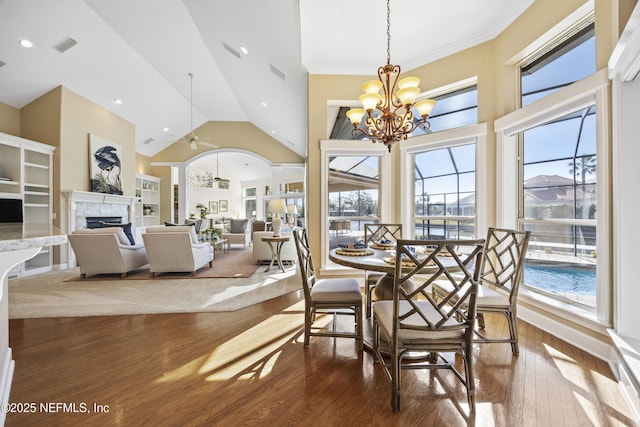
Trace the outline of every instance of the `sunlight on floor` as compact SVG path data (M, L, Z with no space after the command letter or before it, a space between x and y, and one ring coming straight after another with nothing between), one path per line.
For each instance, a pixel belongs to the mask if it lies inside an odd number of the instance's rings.
M192 376L206 376L206 381L220 381L232 379L253 380L265 377L270 373L284 347L296 339L303 329L303 318L304 302L299 302L276 314L229 340L212 351L209 355L205 355L166 374L158 381L164 383L178 380ZM264 340L256 340L255 336L263 336Z

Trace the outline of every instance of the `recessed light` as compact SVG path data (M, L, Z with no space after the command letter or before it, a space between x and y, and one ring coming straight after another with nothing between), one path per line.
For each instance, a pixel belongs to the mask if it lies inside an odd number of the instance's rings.
M260 104L264 107L266 107L269 105L264 101Z
M116 104L122 104L123 101L120 99L114 99L113 103L114 102Z
M248 51L246 47L242 46L241 46L240 50L246 55L248 54Z
M170 130L168 129L170 128L167 127L163 128L164 133L165 132L168 132Z
M20 45L25 48L29 48L33 47L33 43L29 40L25 39L23 39L19 41Z
M271 133L275 135L276 133L276 131L275 130L271 130Z

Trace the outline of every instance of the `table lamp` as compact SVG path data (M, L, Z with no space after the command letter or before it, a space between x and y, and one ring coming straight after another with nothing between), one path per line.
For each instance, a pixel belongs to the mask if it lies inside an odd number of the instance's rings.
M296 217L297 213L298 215L297 206L293 204L291 205L287 205L288 220L287 222L292 225L295 224Z
M273 233L274 237L279 237L282 225L282 220L279 215L286 212L286 207L284 199L270 199L269 203L267 208L268 212L273 213L272 223Z

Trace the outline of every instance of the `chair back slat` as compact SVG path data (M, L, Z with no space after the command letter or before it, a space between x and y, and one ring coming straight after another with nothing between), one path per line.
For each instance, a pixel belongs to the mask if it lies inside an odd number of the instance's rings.
M364 223L364 244L377 242L383 239L387 239L395 242L402 237L402 224L384 224Z
M486 238L484 259L482 269L482 274L480 278L481 283L494 286L509 294L509 299L511 304L515 304L519 287L522 280L522 276L527 248L531 233L530 231L520 231L508 229L490 228Z
M394 300L394 333L398 334L398 330L447 331L467 329L472 324L475 317L476 297L480 268L475 268L481 266L484 244L484 240L447 240L433 241L401 239L397 241L395 263L395 273L393 294ZM452 284L454 291L437 302L432 296L431 287L433 282L445 280Z
M311 290L316 282L316 275L310 247L309 245L307 232L305 228L295 228L293 231L294 241L296 246L296 250L298 258L298 265L301 273L305 298L309 301L311 300Z

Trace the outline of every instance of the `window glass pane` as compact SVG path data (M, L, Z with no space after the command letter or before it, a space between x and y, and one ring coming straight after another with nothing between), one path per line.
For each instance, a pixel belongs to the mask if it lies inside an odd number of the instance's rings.
M245 197L254 197L257 195L256 192L256 188L254 187L250 188L246 188L245 191Z
M417 217L414 225L416 238L455 238L464 234L474 235L475 213L475 143L430 150L418 153L413 156L415 169L414 196L414 216ZM468 216L473 218L467 220L452 220L432 219L424 218L431 216Z
M329 223L329 249L332 249L343 243L351 243L364 239L364 223L377 223L379 215L378 199L379 195L379 156L337 156L330 158L329 165L328 201Z
M522 94L521 105L525 106L537 100L585 77L596 71L595 56L595 36L594 25L591 24L541 57L521 68L521 88Z
M596 271L596 236L597 192L596 185L597 157L595 151L595 108L593 106L521 133L522 146L520 155L523 159L521 179L522 194L520 216L525 229L532 231L525 270L524 283L533 290L570 302L595 307ZM542 221L561 219L562 223Z

